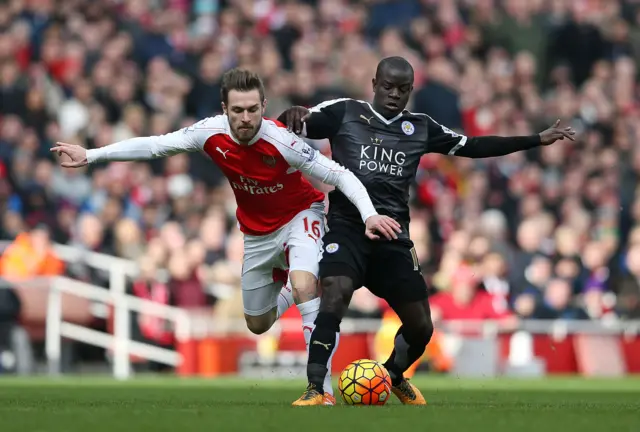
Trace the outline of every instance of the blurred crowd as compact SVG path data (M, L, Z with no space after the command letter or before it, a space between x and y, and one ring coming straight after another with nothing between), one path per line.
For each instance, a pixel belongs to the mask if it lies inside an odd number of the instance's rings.
M198 153L144 163L116 163L73 170L60 168L48 149L58 140L94 148L136 136L165 134L220 111L219 78L226 69L236 66L257 70L265 80L269 102L267 116L276 117L290 105L310 106L335 97L371 98L371 79L380 58L399 54L410 60L417 74L410 110L427 113L450 128L472 135L529 135L545 129L558 119L579 131L579 140L494 159L475 160L432 155L424 156L414 190L411 232L425 275L434 291L432 305L436 319L520 317L546 319L640 318L640 196L636 187L640 169L640 109L637 83L640 54L640 0L228 0L8 0L0 3L0 230L2 240L15 241L0 262L1 275L16 277L63 273L107 287L109 274L81 264L52 265L45 239L138 261L142 273L129 287L136 295L184 307L215 307L215 313L242 317L238 281L242 262L242 237L235 226L233 194L217 167ZM382 306L365 290L358 290L351 307L352 316L380 316ZM310 143L329 155L328 142L318 141ZM149 321L147 333L163 333Z

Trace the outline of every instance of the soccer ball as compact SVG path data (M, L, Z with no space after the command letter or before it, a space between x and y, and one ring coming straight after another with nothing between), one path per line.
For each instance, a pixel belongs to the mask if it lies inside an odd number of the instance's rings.
M387 370L379 363L373 360L367 359L362 359L350 363L342 372L339 378L338 387L342 398L345 403L349 405L384 405L390 397L391 380Z

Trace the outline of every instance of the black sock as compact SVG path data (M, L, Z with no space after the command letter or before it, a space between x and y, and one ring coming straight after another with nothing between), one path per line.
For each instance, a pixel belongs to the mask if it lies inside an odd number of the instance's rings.
M325 377L328 371L327 364L335 347L336 339L336 335L339 331L340 323L340 319L335 314L326 312L320 312L315 321L315 328L311 335L309 346L309 355L307 369L307 375L309 383L314 385L320 393L324 393L323 385Z
M422 356L431 337L432 332L428 331L426 335L424 332L417 332L413 334L405 330L404 326L401 326L396 335L395 339L394 348L389 358L384 365L390 375L393 387L399 385L404 379L403 373L416 361Z

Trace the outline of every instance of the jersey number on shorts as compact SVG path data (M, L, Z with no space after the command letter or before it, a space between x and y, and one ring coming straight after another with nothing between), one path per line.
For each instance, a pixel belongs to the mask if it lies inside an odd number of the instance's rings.
M416 271L420 271L420 267L418 258L417 253L414 246L410 250L413 262L414 267L413 270Z
M308 217L303 218L304 230L306 234L316 242L321 236L320 225L320 221L317 220L309 221Z

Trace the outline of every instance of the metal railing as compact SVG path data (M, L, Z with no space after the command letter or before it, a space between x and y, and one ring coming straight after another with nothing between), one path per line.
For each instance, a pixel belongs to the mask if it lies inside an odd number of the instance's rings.
M131 340L130 311L156 316L173 324L177 341L216 335L248 332L244 320L218 320L212 313L208 316L195 316L182 309L157 303L126 294L126 278L136 276L138 272L137 264L132 261L62 245L55 245L56 252L65 262L83 262L92 267L109 272L109 289L65 277L48 278L48 299L46 323L46 353L51 374L60 373L61 337L113 350L113 376L118 379L128 379L131 375L131 355L173 366L179 366L182 360L181 355L175 351ZM633 338L640 334L640 321L581 320L569 321L562 320L550 321L527 320L519 322L516 326L504 327L497 321L461 321L441 323L439 327L444 331L456 333L470 332L491 338L501 333L522 331L532 334L549 334L556 338L561 339L572 333L603 334L619 334ZM112 306L114 310L114 335L64 321L62 315L62 297L65 293ZM381 321L377 319L345 319L341 326L342 333L374 333L380 329ZM280 320L274 326L274 333L284 330L299 330L299 320ZM40 288L44 288L42 279L34 280ZM20 281L21 285L29 285L30 281ZM0 241L0 251L7 244Z
M180 361L179 355L174 351L159 348L152 345L132 341L130 335L130 311L136 311L154 315L174 323L177 332L182 334L190 321L185 311L180 309L137 298L126 294L127 278L138 276L138 265L133 261L66 245L54 244L53 248L58 257L67 263L83 263L90 267L109 273L109 288L105 288L64 277L50 278L46 325L46 352L51 373L56 373L60 371L61 336L97 346L114 349L114 377L124 380L131 375L130 354L174 366L178 365ZM112 335L63 321L61 305L63 292L74 295L93 301L98 301L114 307L114 334ZM4 251L10 242L0 240L0 251ZM22 285L30 282L20 281Z
M51 278L48 297L46 327L46 353L51 375L60 373L61 339L63 337L108 349L113 348L114 357L113 366L114 377L118 379L128 379L131 373L130 356L135 355L146 359L173 366L178 366L181 360L180 355L175 351L131 340L130 330L130 311L154 315L175 324L176 333L181 337L189 333L189 316L185 310L138 298L118 291L108 290L86 283L63 277ZM113 335L64 321L62 315L62 293L66 293L95 301L99 301L114 307L115 314Z
M130 332L130 311L156 316L173 324L176 341L249 333L243 319L232 320L217 318L214 314L194 315L186 310L142 299L118 290L109 290L65 277L56 277L49 280L49 287L46 324L46 352L50 373L57 375L60 371L61 337L113 350L113 376L118 379L128 379L131 375L131 355L176 367L180 365L182 358L178 352L149 344L133 341ZM618 335L634 339L640 332L640 321L566 320L523 320L515 325L505 326L499 321L482 320L466 320L440 323L436 326L445 333L462 334L471 334L487 339L493 339L502 333L550 334L555 340L561 340L571 334ZM114 335L64 321L62 315L62 294L78 296L93 301L104 303L114 308ZM341 326L341 333L376 333L381 327L382 321L378 319L345 319ZM284 331L300 331L300 322L296 319L282 319L273 326L272 335ZM42 278L37 285L43 289Z

